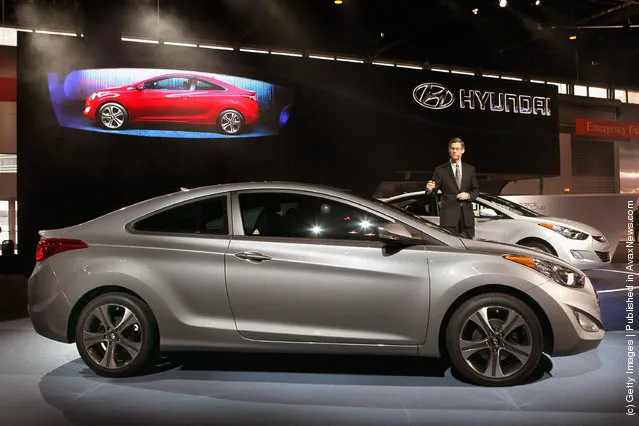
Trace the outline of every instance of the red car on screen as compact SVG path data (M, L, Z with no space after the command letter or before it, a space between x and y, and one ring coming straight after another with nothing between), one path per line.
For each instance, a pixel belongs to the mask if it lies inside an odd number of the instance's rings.
M128 122L161 122L209 125L217 125L221 132L230 135L241 133L245 125L253 123L259 118L259 107L257 101L256 92L242 89L208 76L192 74L167 74L124 86L102 90L91 94L86 100L84 114L87 118L94 120L103 128L111 130L121 129Z

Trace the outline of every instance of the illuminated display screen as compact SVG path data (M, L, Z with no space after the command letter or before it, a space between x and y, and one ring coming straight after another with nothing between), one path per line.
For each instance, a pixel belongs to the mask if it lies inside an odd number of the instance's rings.
M160 69L115 68L111 69L90 69L74 70L64 75L57 73L48 73L48 87L57 120L61 126L83 130L151 137L194 138L254 137L276 135L287 122L293 101L293 91L267 82L234 76L201 72Z

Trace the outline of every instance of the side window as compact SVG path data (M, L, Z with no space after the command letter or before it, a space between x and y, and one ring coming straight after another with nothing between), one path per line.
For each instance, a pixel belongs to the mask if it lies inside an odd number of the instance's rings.
M198 234L221 235L229 235L228 225L227 204L226 196L206 199L180 205L163 211L146 218L138 222L134 225L134 229L138 231L166 233L181 233Z
M255 193L251 194L240 194L239 199L243 225L245 235L269 237L286 237L309 238L364 240L376 240L378 236L378 227L389 222L385 220L349 205L323 198L298 194L280 193Z
M393 203L396 207L404 209L416 215L423 216L437 216L438 214L436 208L436 201L434 197L417 196L415 197L409 197L398 200Z
M190 90L190 79L186 77L172 77L151 81L144 84L145 89L160 90Z
M224 90L224 88L220 86L210 82L202 80L196 80L195 86L195 90Z

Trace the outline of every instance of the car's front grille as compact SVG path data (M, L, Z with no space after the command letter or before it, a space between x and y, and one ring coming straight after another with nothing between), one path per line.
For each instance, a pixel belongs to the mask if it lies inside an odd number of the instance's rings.
M609 252L605 252L595 251L595 252L602 261L606 262L610 261L610 254Z
M593 239L599 242L600 242L604 243L606 240L604 236L593 236Z

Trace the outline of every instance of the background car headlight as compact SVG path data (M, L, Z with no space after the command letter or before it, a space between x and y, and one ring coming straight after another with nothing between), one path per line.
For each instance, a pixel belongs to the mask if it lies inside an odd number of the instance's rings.
M567 238L571 239L580 240L584 240L588 238L588 234L574 229L562 226L551 224L544 223L540 223L539 225L546 228L550 229L562 235Z
M509 255L505 255L504 258L518 263L531 268L550 278L557 283L570 288L583 288L585 284L586 275L579 271L550 261L525 256Z

